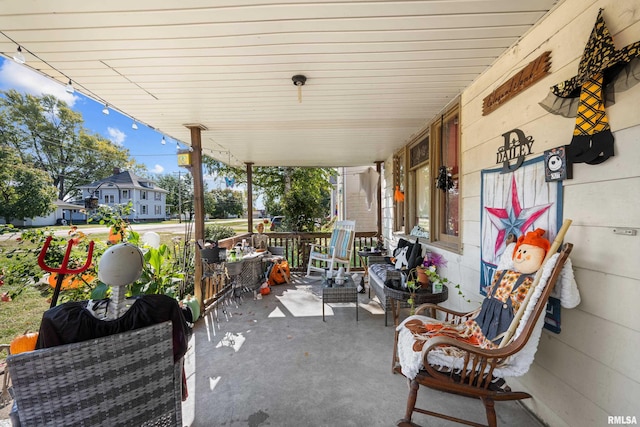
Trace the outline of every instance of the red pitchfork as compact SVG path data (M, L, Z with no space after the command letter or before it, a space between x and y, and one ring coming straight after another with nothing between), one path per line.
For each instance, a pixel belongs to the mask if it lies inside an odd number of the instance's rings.
M58 298L64 278L65 274L77 274L86 271L91 264L94 245L94 242L90 240L87 260L82 267L75 269L67 268L72 247L74 244L74 239L69 240L64 258L60 267L56 268L49 266L45 263L45 259L52 237L53 236L48 236L40 252L38 259L38 265L44 270L51 273L57 273L56 287L55 288L50 307L51 308L56 306Z

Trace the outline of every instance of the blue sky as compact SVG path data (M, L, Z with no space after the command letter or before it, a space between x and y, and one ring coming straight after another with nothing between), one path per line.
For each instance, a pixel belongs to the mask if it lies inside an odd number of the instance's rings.
M142 124L138 124L138 130L132 129L132 120L112 110L108 116L102 113L104 106L77 92L71 94L66 91L64 86L27 68L9 59L0 56L0 90L14 89L20 92L35 95L51 94L65 101L73 110L81 113L84 120L84 126L92 133L96 133L129 150L130 154L139 163L144 164L150 174L164 174L186 170L177 166L176 151L177 142L165 136L166 144L161 145L162 135ZM213 188L211 179L207 179L209 188Z

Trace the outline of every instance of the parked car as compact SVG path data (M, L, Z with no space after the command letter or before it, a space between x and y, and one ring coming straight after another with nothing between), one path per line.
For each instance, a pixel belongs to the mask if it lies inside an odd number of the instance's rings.
M270 230L272 231L276 231L280 228L282 227L282 223L284 219L284 216L275 216L271 219L271 223Z

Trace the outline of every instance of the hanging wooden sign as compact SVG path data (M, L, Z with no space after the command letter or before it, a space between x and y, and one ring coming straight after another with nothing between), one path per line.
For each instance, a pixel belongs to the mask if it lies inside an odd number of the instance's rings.
M483 99L483 116L487 115L530 86L548 74L551 64L550 57L551 51L546 51L520 71L496 89L489 95Z

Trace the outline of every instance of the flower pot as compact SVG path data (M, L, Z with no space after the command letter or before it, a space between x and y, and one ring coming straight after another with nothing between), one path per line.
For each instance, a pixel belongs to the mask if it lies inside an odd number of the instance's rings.
M416 268L417 280L420 283L422 288L427 288L429 281L428 277L426 273L426 268L424 267L420 267L420 266Z

